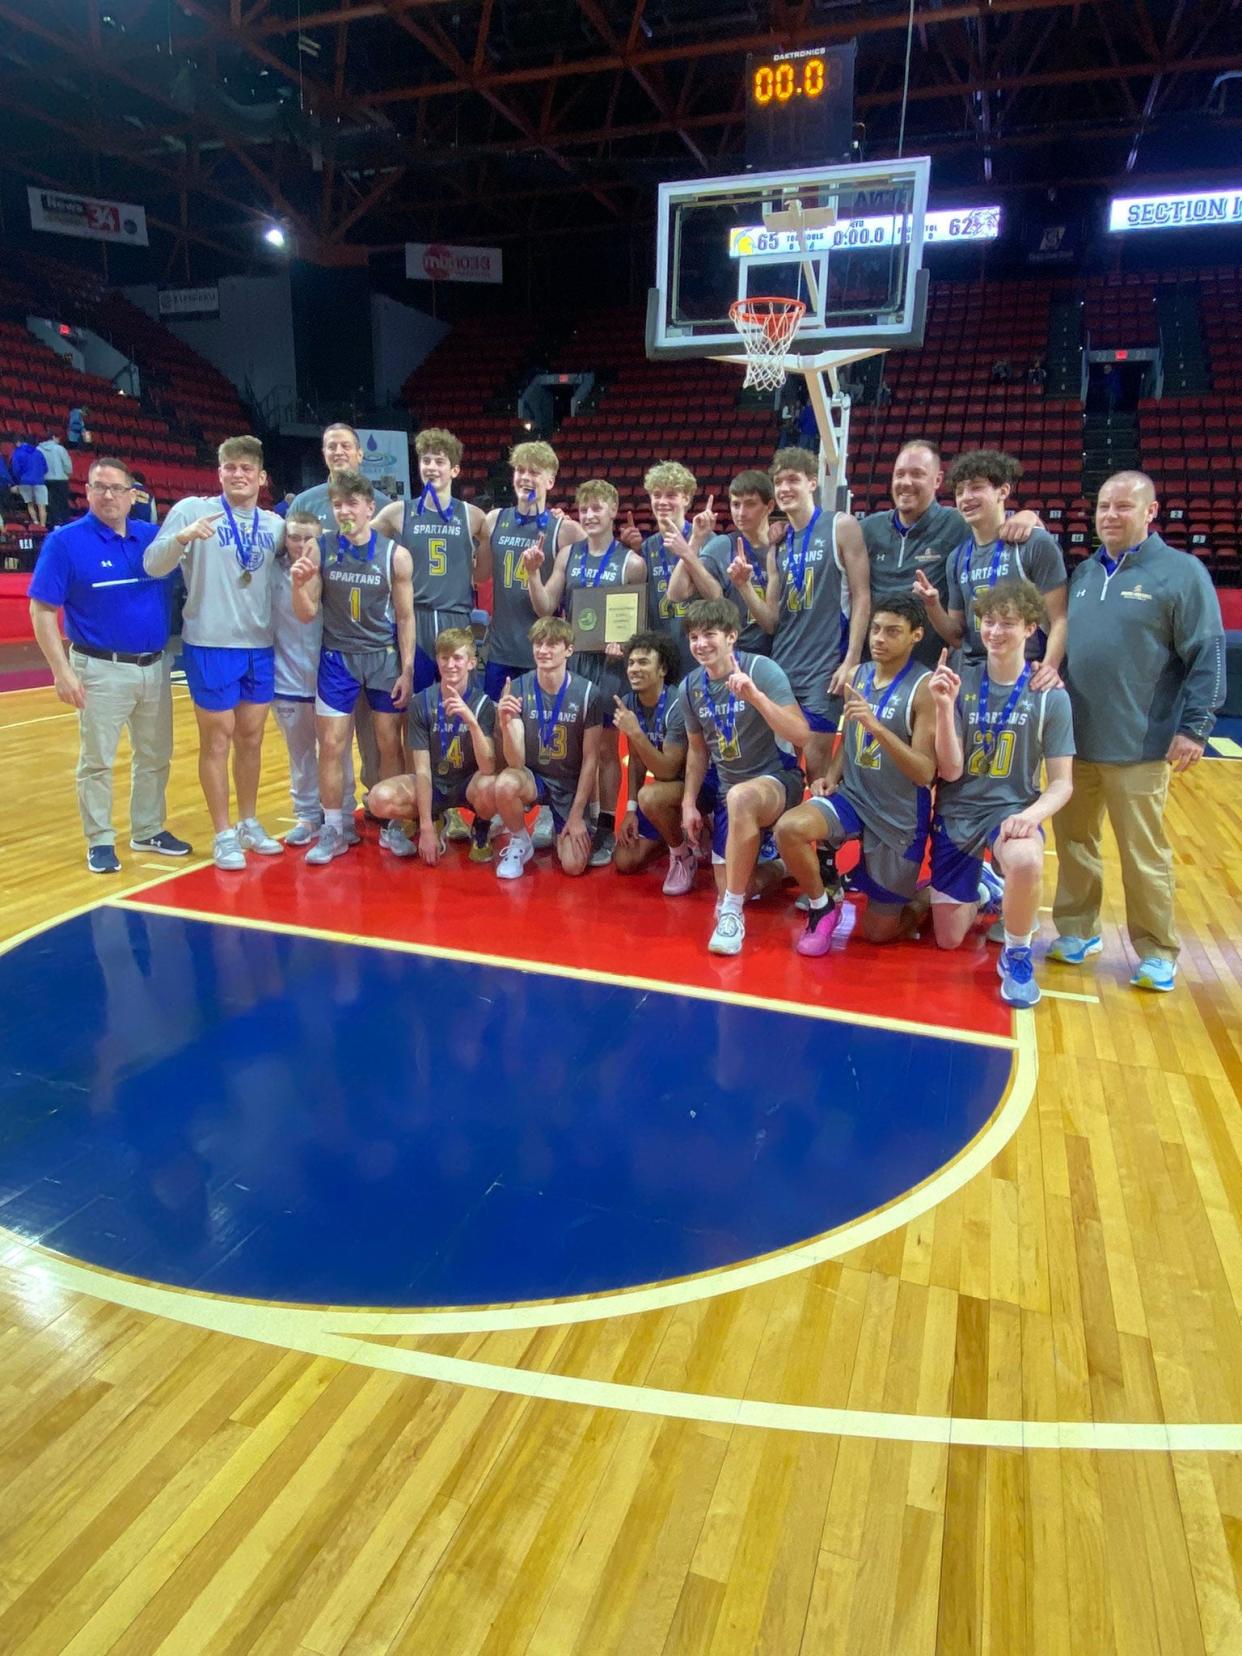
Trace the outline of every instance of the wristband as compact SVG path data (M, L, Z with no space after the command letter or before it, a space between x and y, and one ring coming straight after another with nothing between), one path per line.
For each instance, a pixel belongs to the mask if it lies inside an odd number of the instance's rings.
M632 799L627 801L626 808L626 813L638 811L638 802Z

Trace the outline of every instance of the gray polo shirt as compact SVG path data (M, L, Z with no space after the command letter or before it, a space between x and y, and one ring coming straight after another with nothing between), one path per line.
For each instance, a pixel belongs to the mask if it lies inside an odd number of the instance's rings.
M1078 758L1099 763L1128 764L1163 758L1178 731L1206 742L1225 694L1225 643L1219 601L1207 573L1194 555L1171 548L1155 533L1123 557L1111 576L1099 551L1076 568L1069 587L1067 659L1063 669L1073 708Z
M870 580L873 614L885 598L899 594L910 597L916 572L919 568L937 588L947 608L948 589L946 567L950 554L972 536L963 518L955 509L935 502L903 532L892 508L867 515L861 525L870 563ZM944 644L929 621L914 652L915 658L928 664L935 664Z

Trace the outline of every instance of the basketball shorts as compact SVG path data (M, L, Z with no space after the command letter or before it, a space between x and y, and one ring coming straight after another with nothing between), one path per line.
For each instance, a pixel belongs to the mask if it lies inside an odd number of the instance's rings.
M348 653L326 649L321 652L317 681L316 712L324 716L346 716L352 714L361 693L374 712L398 712L391 699L391 692L399 676L399 663L396 650L390 648Z
M805 779L801 770L791 761L791 765L772 775L785 791L785 804L781 807L782 813L801 803L805 789ZM727 795L721 795L712 818L712 863L724 863L728 832ZM765 829L762 835L758 861L768 860L776 853L770 829ZM770 843L773 850L767 850Z
M508 664L498 660L489 660L484 667L484 692L495 704L502 697L506 680L512 685L523 675L532 671L533 667Z
M608 657L602 652L578 651L571 656L568 664L570 671L587 679L598 687L600 694L603 727L609 729L613 727L615 712L614 697L623 697L630 689L624 663L621 659Z
M210 711L232 710L241 702L264 704L273 701L275 678L275 653L272 647L252 649L194 645L182 642L183 667L194 705Z
M416 694L437 681L439 676L435 653L435 643L439 633L451 628L471 629L471 613L470 609L454 610L437 610L415 607L415 649L412 694Z
M556 835L562 832L573 805L576 788L533 772L536 793L536 803L541 806L547 805L551 811Z
M861 860L852 877L855 888L864 893L873 905L902 907L916 892L925 846L925 839L917 841L904 851L892 847L867 825L853 804L839 793L828 797L814 796L807 802L817 807L825 819L828 843L836 850L852 839L860 842Z
M931 899L934 904L975 903L978 899L979 878L985 851L991 850L993 865L1003 872L1003 852L998 852L995 843L1003 818L963 847L956 842L948 825L938 814L933 817L931 833ZM1041 842L1044 836L1042 826L1040 832ZM1005 818L1014 813L1006 811Z

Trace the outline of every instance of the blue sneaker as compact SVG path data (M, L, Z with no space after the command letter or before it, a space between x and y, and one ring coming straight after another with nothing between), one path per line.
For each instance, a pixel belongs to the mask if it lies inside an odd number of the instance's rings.
M103 845L88 848L87 859L87 868L94 874L113 874L121 872L121 865L112 845Z
M979 912L986 914L1000 914L1004 893L1004 883L991 865L985 862L980 865L978 888L978 896Z
M1160 957L1149 957L1140 961L1138 968L1130 980L1131 985L1142 989L1163 992L1171 992L1175 986L1176 962L1166 960Z
M1047 959L1073 965L1081 965L1090 957L1102 953L1102 938L1097 935L1087 938L1072 936L1058 936L1048 948Z
M180 839L167 830L163 830L158 833L145 839L130 838L131 849L172 857L186 857L193 851L190 843Z
M997 970L1001 980L1001 997L1007 1004L1023 1007L1032 1007L1041 1000L1041 991L1034 975L1032 951L1029 946L1005 948L999 957Z

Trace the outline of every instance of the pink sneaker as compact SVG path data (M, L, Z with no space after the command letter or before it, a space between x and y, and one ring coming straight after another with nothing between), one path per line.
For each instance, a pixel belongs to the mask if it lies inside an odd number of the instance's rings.
M670 852L668 870L662 889L665 895L688 895L694 888L697 869L696 860L693 855L681 856Z
M806 927L795 943L796 952L804 956L824 956L829 950L832 937L839 922L841 909L830 902L826 909L808 912Z

